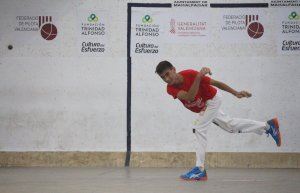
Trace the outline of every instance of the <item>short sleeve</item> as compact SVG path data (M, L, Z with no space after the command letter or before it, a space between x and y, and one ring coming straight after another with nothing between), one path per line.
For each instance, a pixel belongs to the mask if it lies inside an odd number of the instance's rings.
M203 76L205 77L202 77L201 82L201 84L210 84L211 78L207 76Z
M173 96L174 99L178 98L177 97L177 95L180 90L175 88L171 86L167 86L167 93L172 96Z

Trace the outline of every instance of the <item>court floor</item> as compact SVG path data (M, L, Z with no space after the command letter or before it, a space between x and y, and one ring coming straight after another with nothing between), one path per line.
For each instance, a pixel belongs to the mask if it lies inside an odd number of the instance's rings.
M187 170L184 168L48 168L35 167L31 168L0 168L0 192L3 193L180 193L261 193L296 193L300 191L300 169L234 169L214 168L208 169L208 181L204 182L188 182L180 180L178 176Z

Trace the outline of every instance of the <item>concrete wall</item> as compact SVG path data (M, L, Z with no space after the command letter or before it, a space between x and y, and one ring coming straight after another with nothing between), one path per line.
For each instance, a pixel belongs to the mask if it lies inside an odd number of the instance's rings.
M0 151L105 151L122 152L126 151L126 112L127 60L126 56L127 36L127 3L132 1L108 0L57 1L1 0L0 6ZM208 152L300 152L299 134L297 121L300 113L299 88L299 55L279 55L276 50L276 33L262 45L248 44L231 44L219 43L217 34L213 33L213 41L207 45L175 44L166 44L166 53L157 57L132 57L132 152L194 152L194 137L189 126L195 115L182 107L181 103L172 99L165 91L165 85L154 72L155 67L158 62L165 59L169 60L180 70L187 68L200 69L203 65L212 68L213 78L227 83L238 90L245 89L254 93L252 98L239 100L223 92L223 110L233 116L265 121L275 116L279 116L283 139L282 148L277 148L271 138L249 134L228 134L212 125L208 135ZM80 9L101 10L109 11L108 41L107 39L108 51L105 56L95 57L79 56L77 49L76 15ZM16 16L25 14L30 15L55 15L59 33L54 41L38 40L39 36L28 39L16 37L13 28ZM266 13L269 19L267 28L274 32L276 19L274 15L278 10L268 9ZM211 11L211 22L220 10L215 9ZM172 1L138 1L152 3L172 3ZM14 45L12 50L6 49L9 44Z

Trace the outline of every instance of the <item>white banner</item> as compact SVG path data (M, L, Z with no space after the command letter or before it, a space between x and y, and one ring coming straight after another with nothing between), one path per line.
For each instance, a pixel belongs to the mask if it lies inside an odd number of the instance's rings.
M277 37L277 47L278 53L283 54L295 54L299 55L300 53L300 7L294 8L286 8L278 9L277 16L277 28L278 33L276 37Z
M140 56L138 55L146 56L150 56L162 54L163 50L163 35L164 31L163 27L166 22L167 8L133 8L132 14L131 27L131 55Z
M56 20L59 18L58 13L46 14L32 14L34 11L31 10L26 13L21 12L18 15L14 16L13 28L14 40L16 42L28 45L49 43L52 42L56 42L57 44L57 39L58 39L61 27L58 23L60 23Z
M209 42L210 34L209 30L210 18L208 9L201 9L201 11L195 9L191 9L187 12L183 11L179 9L173 9L170 13L168 17L168 22L166 25L167 28L166 39L169 43L186 43L191 44L204 43Z
M100 10L78 10L77 19L78 37L77 44L78 50L82 56L101 56L105 55L108 51L107 49L108 29L108 25L107 27L109 17L108 12Z
M259 42L261 43L266 41L269 37L270 31L266 27L266 20L267 16L266 9L220 9L219 16L219 22L220 24L218 28L219 34L219 39L224 42L229 43L242 43Z

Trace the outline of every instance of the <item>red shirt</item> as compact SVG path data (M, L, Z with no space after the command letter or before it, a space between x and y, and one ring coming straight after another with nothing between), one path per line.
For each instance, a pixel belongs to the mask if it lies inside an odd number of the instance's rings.
M201 80L198 92L195 97L195 100L191 102L184 100L180 100L183 104L185 107L194 112L198 113L205 110L206 106L205 104L207 100L211 99L216 95L217 91L214 87L210 85L210 82L211 78L207 76L203 76ZM176 100L178 92L181 90L188 92L188 91L192 85L196 76L198 72L194 70L185 70L178 73L182 75L184 79L184 83L178 86L170 85L167 86L167 92L175 98Z

